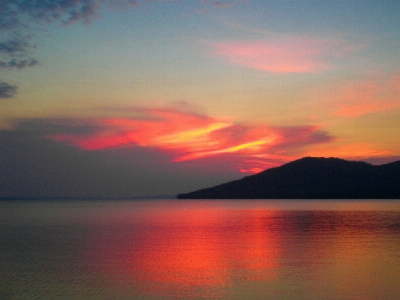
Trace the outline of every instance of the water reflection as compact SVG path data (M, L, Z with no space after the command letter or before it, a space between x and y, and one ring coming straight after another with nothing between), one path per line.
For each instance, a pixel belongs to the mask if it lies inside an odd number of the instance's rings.
M380 206L375 203L372 210L356 204L328 203L326 211L314 202L309 206L297 203L289 209L286 203L247 201L141 201L143 202L49 203L35 206L5 207L6 214L1 216L0 231L0 254L3 283L0 290L0 296L5 299L48 298L91 299L310 299L395 299L400 293L398 278L400 271L400 210L375 209Z
M395 274L400 268L382 270L378 265L383 260L393 259L385 248L392 246L398 247L400 216L395 212L345 211L284 211L255 208L228 209L212 205L199 208L179 206L175 209L159 210L149 213L145 221L120 224L118 229L100 230L90 241L89 254L98 267L97 271L104 274L123 274L130 285L135 285L142 295L150 295L155 296L168 294L173 297L212 298L228 297L242 288L240 296L261 295L271 293L267 288L249 289L243 288L250 283L261 282L265 287L269 281L273 285L296 282L288 288L299 294L303 288L300 283L320 283L314 288L321 293L331 289L331 280L347 281L351 282L351 289L356 293L361 292L371 273L383 272ZM110 279L109 284L121 288L121 277L116 281ZM124 233L118 237L114 235L115 231Z
M276 212L260 211L250 211L244 215L242 211L229 211L221 209L203 208L188 208L179 210L163 212L157 212L144 223L133 223L121 224L117 231L125 233L117 238L114 234L115 228L99 232L90 239L89 243L88 254L98 267L98 272L107 273L121 273L138 286L143 294L162 295L167 292L173 291L175 296L191 295L193 297L216 298L223 296L228 288L234 286L236 282L245 280L254 281L267 281L276 276L279 263L280 250L278 246L278 231L265 230L265 223L273 222ZM120 281L110 283L120 285ZM119 253L118 257L113 255Z

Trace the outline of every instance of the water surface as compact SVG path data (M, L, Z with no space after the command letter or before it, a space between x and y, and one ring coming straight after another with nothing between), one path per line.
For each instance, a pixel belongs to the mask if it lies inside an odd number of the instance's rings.
M400 292L400 201L325 201L207 200L148 200L144 201L27 201L1 202L0 230L0 299L347 299L398 299Z

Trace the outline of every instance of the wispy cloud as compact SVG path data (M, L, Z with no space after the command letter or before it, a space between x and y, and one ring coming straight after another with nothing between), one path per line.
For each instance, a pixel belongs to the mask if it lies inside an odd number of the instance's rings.
M237 0L227 0L223 1L217 0L208 1L206 0L201 1L206 4L212 4L210 5L216 8L223 8L230 7L234 5L239 1Z
M77 120L63 121L61 125L59 120L55 122L52 131L45 133L47 137L55 141L71 144L88 151L95 151L103 149L139 147L144 148L154 148L167 154L176 162L182 162L217 157L231 157L237 164L237 168L243 172L255 172L267 166L278 165L293 158L290 153L305 146L329 142L335 139L326 132L315 126L283 127L275 127L265 124L238 124L228 120L215 118L191 112L172 109L140 109L141 118L113 118ZM76 132L76 128L81 128L84 124L92 130ZM254 162L258 162L256 167Z
M25 54L28 43L25 41L15 38L13 39L12 39L0 42L0 54L14 55L18 55Z
M245 173L256 173L271 167L275 167L304 156L333 156L348 159L376 161L388 161L393 160L394 154L390 150L377 148L372 144L346 144L320 127L312 125L287 127L256 123L238 123L227 119L212 117L188 110L182 111L178 109L164 108L135 108L125 110L124 117L80 118L57 118L22 120L16 123L14 128L17 133L34 134L52 141L61 146L65 144L72 146L85 153L123 153L159 153L157 164L166 165L173 163L181 168L199 166L207 172L211 169L215 170L218 165Z
M31 59L24 59L20 60L16 59L12 59L9 61L8 62L0 61L0 69L21 69L34 66L39 65L39 62L35 59L29 58Z
M233 180L240 177L239 172L255 173L307 155L320 156L332 156L353 159L360 159L375 163L385 163L400 159L391 152L378 149L370 144L362 144L338 145L332 136L318 128L305 126L288 128L276 127L260 124L239 124L199 114L169 110L138 109L125 111L126 115L133 114L132 118L45 118L9 120L14 125L0 131L1 151L0 194L4 196L56 196L129 197L136 195L175 194ZM189 140L189 148L170 136L180 132L179 126L186 133L192 130L197 132L198 143L184 135L184 140ZM224 152L177 162L172 162L186 154L214 151L220 149L229 149ZM104 144L89 151L83 147L102 138L112 140L114 136L121 138L118 143ZM261 137L272 137L273 142L267 145L258 142ZM130 135L137 143L128 140L121 134ZM168 147L165 148L164 136L168 136ZM221 129L211 127L221 121ZM182 118L182 122L178 122L177 117ZM194 126L191 122L198 122Z
M14 97L17 91L17 87L6 82L0 82L0 99L9 98Z
M372 78L335 83L334 85L313 91L309 96L313 99L309 104L324 110L329 114L341 117L356 117L372 113L395 109L400 107L400 74L384 74L386 75L376 76Z
M331 61L354 51L359 46L353 45L342 39L325 39L297 38L292 37L269 40L247 41L209 42L205 43L211 48L211 53L215 56L223 58L233 64L274 73L318 73L332 69L336 67Z
M377 149L373 144L367 143L354 143L352 144L343 145L335 146L330 146L322 147L319 149L313 149L306 152L306 156L315 156L319 157L323 156L328 157L339 157L351 160L372 161L380 159L382 160L387 159L388 161L393 160L394 154L392 151L383 149Z

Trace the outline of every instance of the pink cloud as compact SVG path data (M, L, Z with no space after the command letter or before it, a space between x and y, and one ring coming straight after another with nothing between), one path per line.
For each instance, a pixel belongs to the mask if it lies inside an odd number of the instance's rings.
M355 117L365 115L371 113L395 109L400 107L400 75L389 75L378 78L364 80L343 82L335 85L329 90L327 89L316 92L312 97L322 105L332 111L331 114L342 117Z
M289 153L308 145L330 142L334 139L327 133L314 126L284 127L273 127L266 124L237 124L231 121L172 109L143 109L144 117L138 118L111 118L88 120L88 127L92 128L84 134L77 132L73 124L68 128L64 127L60 132L50 134L46 136L55 141L68 143L88 151L126 147L132 147L153 148L164 152L176 162L181 162L213 158L225 159L227 157L236 164L239 171L253 173L269 167L279 165L294 158ZM77 123L82 124L83 120Z
M333 59L342 57L358 48L348 43L344 40L299 38L286 38L275 40L218 42L212 43L208 43L212 50L213 55L223 58L233 64L274 73L319 73L336 67L328 61Z

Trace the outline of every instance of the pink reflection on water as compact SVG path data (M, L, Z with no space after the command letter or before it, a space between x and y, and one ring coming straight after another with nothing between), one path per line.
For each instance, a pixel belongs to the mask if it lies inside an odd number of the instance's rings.
M108 208L106 215L96 214L88 225L91 233L88 237L83 261L88 262L89 272L98 287L121 298L150 299L282 299L296 295L309 295L311 299L353 299L357 295L364 295L368 299L379 299L378 294L397 295L399 290L397 281L399 268L397 263L398 241L400 233L398 208L389 210L395 203L384 203L375 210L377 203L364 201L348 203L344 201L310 202L277 201L273 202L263 201L177 201L119 205L112 214Z
M194 206L186 208L180 206L173 208L163 208L152 211L143 211L147 218L140 217L139 211L134 212L129 223L125 217L123 222L114 224L114 228L94 234L88 245L88 253L99 276L108 278L105 283L111 288L125 289L127 294L135 293L144 296L155 296L176 291L174 296L189 295L193 297L218 298L224 296L227 289L242 281L268 281L277 276L278 264L280 252L277 246L277 232L265 229L276 225L268 223L273 221L274 211L256 210L246 211L246 217L241 217L241 211L221 209L206 206L200 207Z

